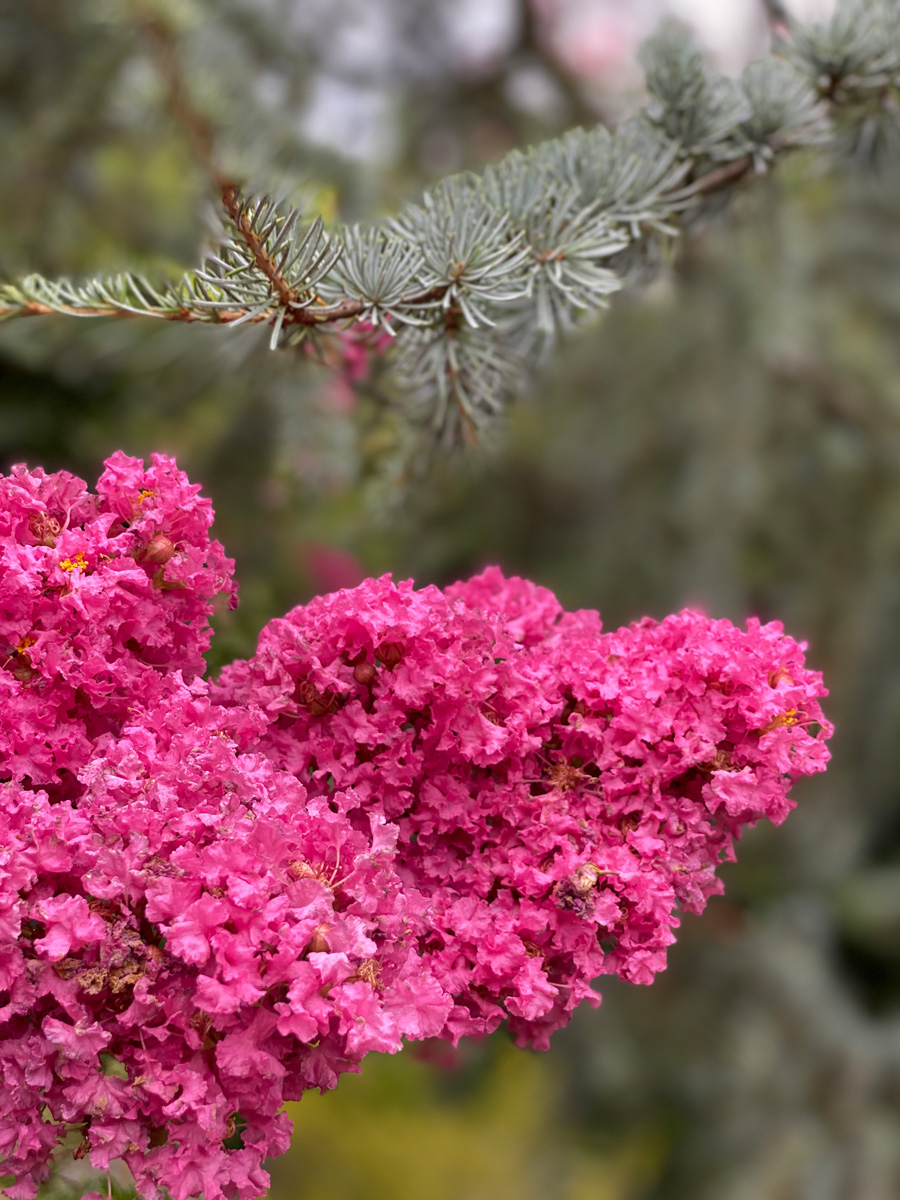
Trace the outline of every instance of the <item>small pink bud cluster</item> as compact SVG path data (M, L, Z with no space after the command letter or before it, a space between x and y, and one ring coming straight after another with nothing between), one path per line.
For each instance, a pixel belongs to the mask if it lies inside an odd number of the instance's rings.
M325 346L307 344L307 352L333 369L322 397L333 411L344 414L352 412L358 403L357 386L369 379L374 362L383 355L394 340L394 335L387 326L374 326L368 321L358 320L351 327L338 332Z
M443 591L378 579L315 601L265 628L254 660L233 664L212 687L199 678L215 594L234 595L229 562L207 534L213 513L171 461L158 455L150 468L117 454L92 495L73 477L18 469L0 483L0 638L6 649L0 680L0 1065L0 1148L14 1200L29 1200L47 1174L54 1146L73 1126L81 1133L77 1152L101 1169L119 1157L132 1169L140 1194L251 1198L266 1189L263 1159L285 1150L290 1128L281 1106L312 1087L329 1088L371 1050L395 1052L406 1039L482 1035L506 1021L520 1042L544 1047L602 973L647 983L663 965L679 909L698 911L721 886L714 873L745 824L787 816L790 783L827 765L821 681L779 625L736 627L689 612L604 635L596 613L564 614L550 592L494 570Z

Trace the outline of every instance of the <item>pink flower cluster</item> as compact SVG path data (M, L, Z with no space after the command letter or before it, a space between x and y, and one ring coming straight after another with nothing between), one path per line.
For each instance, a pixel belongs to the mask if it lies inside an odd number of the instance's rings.
M93 496L83 482L64 472L51 475L17 466L9 477L0 479L0 652L6 669L0 672L0 777L47 790L51 799L77 796L81 789L77 774L88 763L99 736L115 731L131 704L156 700L164 675L178 668L190 677L202 672L210 638L209 618L213 596L223 591L234 599L233 563L209 536L214 511L169 458L157 454L150 469L120 453L110 458Z
M596 612L564 614L552 593L492 568L466 584L421 590L383 578L314 601L264 629L255 659L227 667L213 693L220 702L263 713L268 725L262 742L269 759L304 783L309 795L329 798L358 826L375 813L397 828L399 873L429 901L427 928L419 946L423 961L453 1001L444 1036L489 1033L505 1020L520 1042L543 1048L581 1000L598 1001L589 983L604 972L645 984L663 967L678 908L698 912L722 886L714 873L743 827L765 816L778 823L789 813L788 788L797 776L824 769L827 759L820 676L804 668L802 649L776 626L751 621L747 633L693 611L603 635Z
M213 686L199 678L214 597L234 595L229 563L208 533L212 512L171 460L158 455L150 468L117 454L92 495L73 477L17 469L0 483L0 713L0 1071L0 1148L14 1200L32 1198L59 1140L75 1126L79 1155L101 1170L118 1157L131 1168L142 1196L254 1197L268 1186L262 1160L287 1148L290 1127L281 1106L311 1087L329 1088L371 1050L396 1052L405 1040L485 1034L505 1021L520 1042L543 1047L604 972L647 983L663 965L679 910L698 911L721 886L714 873L745 824L787 816L790 783L827 765L821 680L779 626L750 623L746 632L691 612L604 635L596 613L564 614L550 592L493 570L443 591L378 579L315 601L265 628L254 660L233 664Z

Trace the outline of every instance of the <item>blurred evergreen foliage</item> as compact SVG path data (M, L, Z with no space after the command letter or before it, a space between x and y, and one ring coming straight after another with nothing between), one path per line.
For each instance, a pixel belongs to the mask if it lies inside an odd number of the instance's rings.
M784 156L812 146L852 157L861 172L896 160L900 142L900 16L893 0L862 7L857 0L842 0L832 22L817 29L788 26L773 52L732 79L714 70L688 27L667 21L641 50L648 94L646 106L611 133L606 127L580 128L507 155L484 171L450 174L390 219L361 226L335 222L330 231L307 197L299 202L257 193L252 163L267 146L265 118L252 103L221 103L231 145L218 146L209 97L199 101L204 75L193 49L212 41L218 78L240 77L231 49L195 19L186 28L156 0L133 0L127 12L152 49L167 108L222 204L223 231L194 268L170 278L132 271L49 278L37 272L0 285L0 320L52 315L228 326L267 325L273 350L286 345L321 354L354 330L379 329L390 345L396 418L412 447L403 457L415 468L432 452L484 439L532 374L572 330L589 323L614 293L652 273L680 230L720 209L750 176L762 176ZM272 13L271 37L297 33L288 5ZM265 174L277 175L275 142ZM238 130L243 153L233 153Z
M685 924L666 973L648 990L602 981L603 1006L580 1015L543 1058L515 1052L501 1039L469 1047L445 1066L410 1056L367 1062L363 1075L297 1107L294 1148L273 1167L275 1200L405 1200L506 1200L894 1200L900 1192L900 526L900 197L897 176L825 175L802 161L745 197L712 227L687 236L676 265L575 339L514 412L504 444L478 456L435 463L422 479L385 478L381 463L402 438L377 368L351 392L322 364L268 353L265 333L48 321L0 329L0 468L23 459L95 478L104 454L169 449L216 503L218 534L238 562L242 608L221 620L213 665L251 651L260 624L318 590L384 571L442 584L493 560L556 589L566 606L600 607L608 626L694 602L721 616L778 618L812 643L811 660L826 672L837 731L831 772L798 792L799 810L781 831L756 830L725 875L728 896ZM127 6L0 0L0 272L97 270L140 261L157 267L190 262L201 237L204 181L169 119ZM489 84L425 71L403 80L405 150L381 176L285 138L280 162L313 195L351 216L401 194L426 170L419 156L427 122L452 131L457 111L466 146L513 144L531 134L533 118L494 104L517 47ZM317 61L266 43L250 7L231 2L214 15L197 0L192 37L232 46L235 79L282 72L298 113ZM48 1194L67 1200L85 1186L69 1162ZM209 70L210 112L232 112ZM481 121L503 137L471 138Z

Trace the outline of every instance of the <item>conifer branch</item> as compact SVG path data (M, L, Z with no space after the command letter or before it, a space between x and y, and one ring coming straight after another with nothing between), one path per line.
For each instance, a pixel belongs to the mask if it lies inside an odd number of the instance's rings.
M255 266L268 281L281 304L287 309L293 308L298 302L298 295L281 273L266 248L264 240L260 237L248 213L246 205L242 204L237 187L231 184L224 184L222 191L222 200L225 210L243 239L252 256Z
M321 219L305 223L301 211L243 195L215 164L213 128L193 104L179 69L173 31L147 17L172 107L197 158L221 194L227 220L225 239L196 270L158 289L143 277L128 274L76 284L33 277L0 288L0 318L61 313L74 316L137 317L223 325L268 324L273 347L363 320L392 334L397 373L421 417L442 437L469 436L496 416L535 360L546 354L562 334L598 309L643 269L654 242L672 238L688 215L694 220L712 195L727 195L798 147L835 145L871 155L888 145L900 153L900 5L897 0L845 0L830 23L808 29L793 25L775 53L749 67L737 82L715 74L683 29L666 25L643 51L651 103L616 132L577 129L525 152L516 151L481 174L449 177L382 226L325 229Z

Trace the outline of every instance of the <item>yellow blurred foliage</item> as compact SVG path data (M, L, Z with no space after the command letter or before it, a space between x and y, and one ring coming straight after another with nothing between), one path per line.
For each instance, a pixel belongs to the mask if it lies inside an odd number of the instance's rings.
M659 1156L643 1131L606 1154L571 1144L559 1115L560 1085L547 1058L518 1050L508 1043L494 1044L476 1080L457 1084L453 1076L406 1053L393 1058L371 1055L360 1075L344 1077L336 1090L321 1096L309 1092L301 1103L287 1106L295 1126L290 1153L273 1164L271 1200L632 1200L655 1174Z

